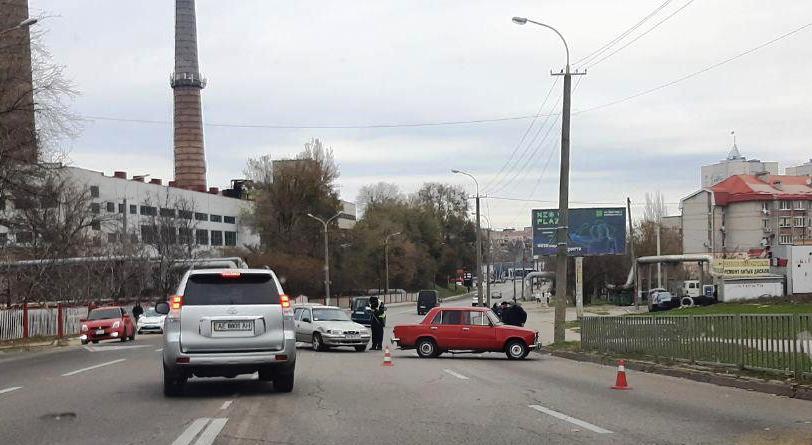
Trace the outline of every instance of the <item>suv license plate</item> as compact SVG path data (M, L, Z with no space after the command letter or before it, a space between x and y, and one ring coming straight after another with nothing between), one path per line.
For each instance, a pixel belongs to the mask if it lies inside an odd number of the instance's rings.
M254 325L253 321L213 321L212 324L213 324L212 329L214 331L254 331Z

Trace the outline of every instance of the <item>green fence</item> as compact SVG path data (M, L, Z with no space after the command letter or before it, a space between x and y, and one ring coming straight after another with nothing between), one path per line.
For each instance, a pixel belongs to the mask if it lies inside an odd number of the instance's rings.
M630 316L610 317L586 317L582 320L581 335L581 347L585 350L621 354L639 354L669 359L684 360L697 363L727 366L792 375L799 379L812 379L812 314L787 314L753 315L735 315L700 315L657 317Z

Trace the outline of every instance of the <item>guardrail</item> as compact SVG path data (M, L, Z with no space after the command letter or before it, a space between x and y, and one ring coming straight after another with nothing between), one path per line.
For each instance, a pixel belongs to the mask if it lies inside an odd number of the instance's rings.
M58 305L54 307L30 307L24 304L21 308L0 309L0 341L6 341L24 339L31 337L62 337L80 334L80 320L87 317L88 311L87 306L66 306Z
M605 353L638 354L674 360L683 360L695 363L732 367L794 376L798 379L812 379L812 314L769 314L761 315L738 314L730 315L643 316L587 317L582 318L581 337L581 349Z

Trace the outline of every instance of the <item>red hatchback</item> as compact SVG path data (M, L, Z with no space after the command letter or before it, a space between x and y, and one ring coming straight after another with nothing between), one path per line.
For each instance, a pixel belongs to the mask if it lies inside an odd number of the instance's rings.
M88 315L87 319L81 321L81 334L80 339L82 344L86 344L89 342L98 343L99 340L113 340L118 339L123 342L135 339L135 335L136 329L134 321L124 308L115 306L117 307L101 307L91 310Z
M527 328L504 325L490 309L478 307L434 307L420 323L394 326L392 342L402 349L416 349L420 358L435 357L447 351L486 352L505 352L508 358L514 360L525 358L531 350L540 350L538 331Z

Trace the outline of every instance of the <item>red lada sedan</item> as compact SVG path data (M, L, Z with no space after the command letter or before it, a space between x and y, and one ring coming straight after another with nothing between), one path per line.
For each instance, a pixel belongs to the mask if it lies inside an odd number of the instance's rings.
M420 323L394 326L392 342L402 349L415 349L421 358L436 357L445 351L486 352L505 352L509 359L516 360L525 358L531 350L538 350L541 346L539 341L538 331L528 328L504 325L490 309L478 307L434 307Z
M135 339L135 335L136 329L134 321L124 308L116 306L117 307L102 307L96 308L90 311L87 319L81 321L81 331L80 340L83 345L89 342L98 343L99 340L113 340L118 339L122 342Z

